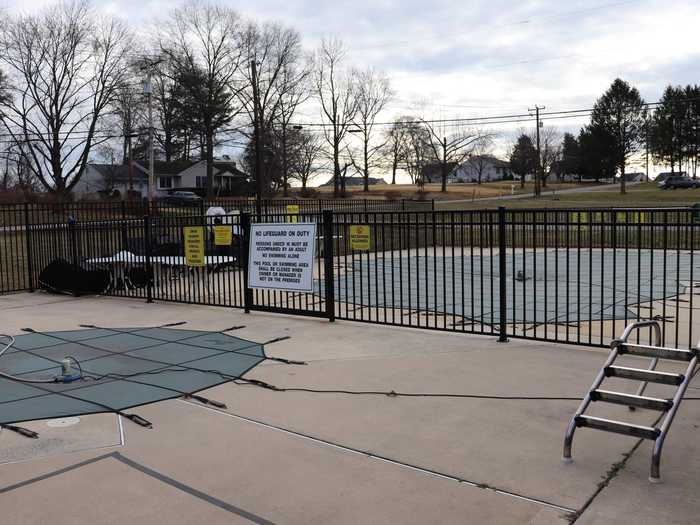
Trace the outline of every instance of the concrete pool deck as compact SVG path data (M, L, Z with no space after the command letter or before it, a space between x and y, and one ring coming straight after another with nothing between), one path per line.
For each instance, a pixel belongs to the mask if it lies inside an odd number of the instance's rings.
M0 504L3 520L14 524L53 523L272 523L279 524L423 523L565 524L578 517L575 523L697 523L700 504L696 486L700 480L699 401L683 403L667 440L662 461L663 485L650 485L647 480L652 443L584 429L576 432L573 465L560 462L563 433L578 401L499 400L277 392L253 386L225 384L202 394L227 404L227 410L212 409L192 401L172 400L131 410L154 423L151 431L109 414L82 416L77 424L56 427L42 420L22 425L41 433L37 441L0 431ZM500 344L489 337L255 313L248 315L237 309L162 303L148 304L133 299L64 297L38 293L0 296L1 331L17 335L24 326L43 331L77 328L80 323L113 326L150 326L186 320L183 329L221 330L236 325L246 325L233 335L260 342L284 335L291 338L266 346L267 354L306 361L307 367L264 363L245 376L283 387L352 390L528 396L581 397L608 354L606 350L523 341ZM655 415L642 409L630 415L624 407L599 407L597 414L648 424ZM649 395L665 395L664 386L649 390ZM699 388L690 388L688 396L700 397Z

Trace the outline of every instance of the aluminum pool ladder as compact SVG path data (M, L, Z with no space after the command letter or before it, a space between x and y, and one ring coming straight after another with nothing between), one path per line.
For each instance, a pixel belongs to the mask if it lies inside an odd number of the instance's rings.
M572 463L572 443L575 431L579 427L584 427L647 439L654 441L649 481L653 483L660 483L660 459L664 442L677 411L689 384L695 374L699 351L697 347L687 350L668 348L661 346L661 330L658 321L641 321L628 325L620 338L612 341L610 354L598 375L576 411L566 430L563 451L563 462ZM663 414L656 426L644 426L586 415L585 412L592 402L604 402L627 406L632 410L643 408L659 411ZM635 395L600 389L601 384L608 377L614 377L642 382ZM642 395L649 382L676 386L675 394L672 399L660 399ZM628 354L652 358L648 369L631 368L613 365L619 356ZM680 361L689 363L684 374L657 371L656 367L660 359ZM633 332L647 327L654 331L654 345L643 345L627 342Z

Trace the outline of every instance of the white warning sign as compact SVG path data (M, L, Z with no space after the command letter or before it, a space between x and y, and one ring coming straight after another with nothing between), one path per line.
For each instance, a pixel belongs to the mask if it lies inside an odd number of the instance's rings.
M312 223L251 223L248 268L248 284L249 288L313 292L313 271L316 236L316 224Z

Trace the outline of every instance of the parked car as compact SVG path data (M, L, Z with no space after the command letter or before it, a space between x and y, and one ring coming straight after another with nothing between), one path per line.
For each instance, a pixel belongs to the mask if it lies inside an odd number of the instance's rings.
M660 189L691 189L700 187L700 180L692 179L684 176L676 175L665 178L665 179L657 184Z
M193 192L189 191L174 191L166 196L163 200L168 204L177 205L192 206L199 205L203 199L199 196Z

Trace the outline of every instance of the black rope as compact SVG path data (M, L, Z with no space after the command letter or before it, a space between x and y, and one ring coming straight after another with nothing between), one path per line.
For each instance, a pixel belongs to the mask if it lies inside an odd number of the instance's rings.
M236 325L238 326L233 326L229 328L222 330L221 329L221 333L230 332L228 331L233 331L241 329L246 328L246 325Z
M14 425L6 424L0 424L0 429L2 429L14 432L26 437L34 439L38 439L39 435L38 433L28 429Z
M279 336L281 337L274 338L260 344L266 345L286 340L291 339L291 336Z
M369 395L393 397L422 397L445 398L481 399L488 400L524 400L528 401L532 400L549 401L581 401L582 397L544 396L523 396L468 394L446 393L421 393L389 391L375 391L371 390L361 391L338 389L317 389L298 387L292 387L290 388L277 386L260 380L239 378L233 382L239 385L249 384L277 392L297 392L327 394L360 395ZM683 400L700 400L700 397L684 397Z

